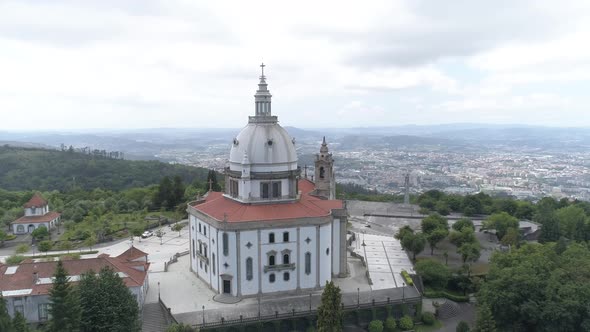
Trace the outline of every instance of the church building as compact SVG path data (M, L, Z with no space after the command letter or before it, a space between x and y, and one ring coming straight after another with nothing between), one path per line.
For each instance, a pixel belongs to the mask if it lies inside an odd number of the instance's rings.
M316 169L315 182L302 178L295 146L295 140L279 125L277 116L272 115L271 98L264 73L264 64L255 96L255 114L249 117L248 123L233 140L225 173L225 192L210 192L204 197L188 204L190 227L191 255L191 270L215 292L238 298L278 292L294 292L319 289L334 277L347 274L346 235L347 214L343 201L335 199L335 185L332 156L324 139L315 162Z

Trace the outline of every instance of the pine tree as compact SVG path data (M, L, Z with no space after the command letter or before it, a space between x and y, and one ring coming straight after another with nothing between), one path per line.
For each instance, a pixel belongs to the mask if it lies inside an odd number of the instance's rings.
M138 304L134 297L125 285L123 281L112 269L105 267L100 272L97 278L92 271L83 276L79 285L80 297L80 302L82 314L81 330L87 332L102 331L125 332L136 332L140 330L140 326L138 318Z
M160 182L157 193L156 193L153 201L155 206L159 208L164 207L169 207L171 202L174 203L173 201L174 199L172 193L172 183L169 177L165 176Z
M51 305L49 311L51 317L49 324L48 331L53 332L63 332L76 331L78 327L80 318L79 315L79 307L76 295L71 285L62 261L58 261L54 274L54 279L52 287L49 292Z
M14 329L15 332L29 332L31 331L28 326L25 318L20 312L16 312L14 318L12 322Z
M179 176L175 176L173 180L172 192L174 201L173 203L175 203L169 208L172 208L177 205L183 202L184 198L185 187L183 183L182 178Z
M339 288L331 281L326 283L326 285L322 294L321 303L318 309L317 332L337 332L342 331L342 315L341 292Z
M479 332L496 332L496 327L495 322L491 311L489 306L485 305L481 305L478 309L476 324L474 330L474 331Z
M14 331L12 322L11 318L8 313L6 302L2 295L2 292L0 292L0 331L12 332Z

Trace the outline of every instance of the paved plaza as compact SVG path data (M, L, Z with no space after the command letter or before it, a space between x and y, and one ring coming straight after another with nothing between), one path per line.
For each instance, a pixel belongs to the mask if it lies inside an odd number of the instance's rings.
M372 282L371 287L372 290L378 290L404 286L405 282L400 272L404 270L410 273L414 273L413 266L410 260L398 240L390 236L384 236L369 234L357 234L357 240L353 242L354 253L362 257L366 265L370 278Z

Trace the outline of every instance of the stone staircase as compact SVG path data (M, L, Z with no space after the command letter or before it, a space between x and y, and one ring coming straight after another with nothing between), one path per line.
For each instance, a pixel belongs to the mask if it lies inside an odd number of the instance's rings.
M440 305L437 312L438 319L446 319L457 316L460 312L461 310L459 306L456 302L448 300L441 304Z
M142 332L164 332L168 326L165 314L161 305L157 302L153 303L148 303L144 304L143 308L142 319Z

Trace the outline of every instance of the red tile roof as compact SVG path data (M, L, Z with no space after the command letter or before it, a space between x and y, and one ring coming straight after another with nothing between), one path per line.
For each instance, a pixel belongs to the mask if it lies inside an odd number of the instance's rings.
M133 246L130 247L130 248L121 254L116 257L125 261L130 262L135 260L139 258L146 257L149 255Z
M33 283L34 272L37 272L38 278L52 278L57 264L57 262L27 262L21 263L13 274L6 274L7 268L15 268L4 265L0 265L0 291L6 291L28 289L32 289L31 295L36 295L47 294L52 286L52 283ZM69 276L78 276L91 270L97 273L105 266L112 268L116 272L123 272L126 276L122 278L127 287L135 287L143 285L147 274L147 269L150 263L146 263L146 267L145 271L141 271L132 267L135 264L129 264L125 261L117 257L102 257L97 258L70 260L64 260L63 265Z
M19 224L42 223L49 222L59 217L60 217L61 214L57 212L51 211L44 215L38 216L24 216L14 221L13 224Z
M39 193L35 193L30 200L26 203L25 203L23 207L26 208L37 207L41 207L48 204L48 203Z
M226 197L220 192L210 192L203 202L196 203L193 207L199 211L208 215L220 221L235 222L262 221L267 221L287 219L321 217L331 215L331 210L344 208L341 200L327 200L311 195L311 193L314 189L314 184L308 180L303 179L298 182L300 192L302 192L301 197L298 201L286 203L262 204L253 204L241 203Z

